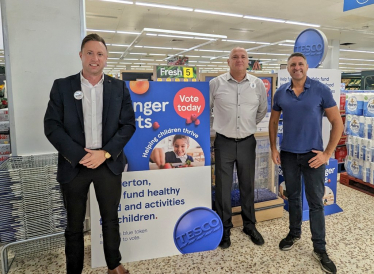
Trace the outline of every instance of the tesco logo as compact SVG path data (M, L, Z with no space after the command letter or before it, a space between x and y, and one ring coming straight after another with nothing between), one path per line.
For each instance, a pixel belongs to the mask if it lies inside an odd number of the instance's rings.
M302 53L306 56L311 55L315 55L322 54L324 49L323 45L321 44L309 44L311 45L307 45L295 46L295 50Z
M203 223L203 224L185 232L180 235L176 236L176 240L180 243L179 247L182 248L190 244L192 244L196 241L200 240L204 237L220 229L221 227L219 219L215 218L207 222Z
M180 217L175 226L173 236L175 245L179 251L183 254L195 252L199 252L216 249L221 241L223 233L223 225L221 220L217 214L209 208L202 207L198 207L189 210Z

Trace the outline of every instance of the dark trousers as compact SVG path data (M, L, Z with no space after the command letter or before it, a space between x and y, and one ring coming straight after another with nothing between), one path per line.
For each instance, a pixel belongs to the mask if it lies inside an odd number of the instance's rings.
M65 247L67 274L81 274L83 269L84 247L83 226L86 210L87 196L90 184L93 182L102 220L103 245L106 262L109 269L114 269L120 264L121 256L119 251L120 241L118 214L118 210L121 194L121 175L115 175L110 171L105 162L96 169L89 169L83 166L77 176L70 182L66 184L61 184L61 189L63 196L64 203L67 213L67 226L65 232L65 236L66 242Z
M236 141L219 134L217 134L214 144L216 181L215 190L215 204L217 212L223 222L224 230L226 231L233 227L232 220L231 192L233 180L233 173L234 163L236 163L239 185L243 224L244 227L251 229L255 226L256 221L255 217L254 202L254 187L255 165L256 154L255 150L256 146L256 141L253 135L241 141Z
M299 154L281 151L281 164L287 192L289 205L289 224L290 234L293 236L301 236L302 214L302 191L301 174L303 175L305 184L305 192L309 207L309 212L310 226L314 250L321 252L326 251L325 246L325 224L324 207L322 199L324 195L325 185L325 164L316 169L310 167L308 161L316 155L315 153L311 152Z

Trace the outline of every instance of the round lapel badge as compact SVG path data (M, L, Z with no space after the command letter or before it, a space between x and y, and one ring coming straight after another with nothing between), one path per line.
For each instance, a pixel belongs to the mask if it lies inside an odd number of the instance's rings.
M81 100L83 97L83 92L81 91L76 91L74 94L74 98L77 100Z
M253 81L251 84L250 82L250 87L254 89L255 87L256 89L256 85Z

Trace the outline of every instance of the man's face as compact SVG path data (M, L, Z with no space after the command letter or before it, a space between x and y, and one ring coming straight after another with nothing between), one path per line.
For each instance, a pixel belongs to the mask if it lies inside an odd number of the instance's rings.
M96 76L101 75L106 64L107 58L107 51L103 43L98 41L88 41L84 46L82 50L79 54L82 61L83 73L84 77L92 76Z
M306 78L308 67L308 65L305 59L296 55L289 60L287 65L287 69L290 75L293 80L302 80Z
M234 49L231 53L231 54L228 60L228 64L230 68L230 72L237 72L235 73L241 72L245 72L248 67L248 63L249 63L247 52L243 49Z

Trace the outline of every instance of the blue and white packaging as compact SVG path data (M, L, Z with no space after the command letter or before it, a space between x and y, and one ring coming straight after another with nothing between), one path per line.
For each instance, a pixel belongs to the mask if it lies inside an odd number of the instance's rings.
M374 163L370 163L370 184L374 184Z
M364 96L363 111L363 115L367 117L374 117L374 93L365 93Z
M347 93L346 96L346 104L345 111L346 109L346 114L350 114L362 116L363 114L363 107L364 95L361 93Z
M359 138L358 141L359 145L358 149L359 147L359 157L357 157L361 160L365 160L366 151L367 143L368 139L363 138Z
M356 136L360 136L360 116L354 115L353 115L350 117L347 116L346 123L347 121L347 134L349 135ZM362 137L363 135L363 128L361 131Z
M365 161L364 162L363 177L363 181L366 182L370 182L370 178L371 162Z
M345 159L345 163L344 165L346 170L349 175L352 175L351 168L352 157L353 158L351 155L347 155L347 157Z
M352 145L353 151L353 157L358 159L359 157L359 141L358 143L359 137L355 136L353 136L353 147Z
M359 131L359 137L364 138L364 134L365 122L365 117L363 116L359 116L359 122L360 126Z
M365 117L364 132L364 138L371 139L372 139L372 129L373 117Z

